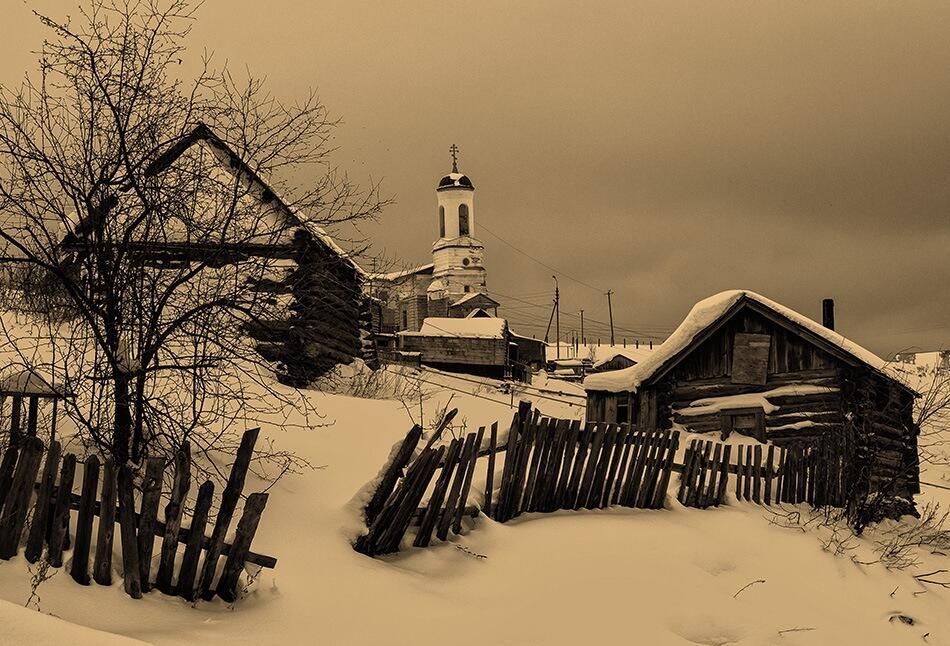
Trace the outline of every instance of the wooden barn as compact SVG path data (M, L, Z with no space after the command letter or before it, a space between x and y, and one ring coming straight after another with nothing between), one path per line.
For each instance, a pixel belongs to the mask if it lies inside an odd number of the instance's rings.
M829 433L852 438L871 485L884 483L896 496L908 498L919 491L918 432L913 420L914 391L893 376L882 359L833 331L833 310L826 306L824 326L751 291L727 291L698 303L669 339L643 361L626 369L590 375L584 382L588 397L587 414L588 421L631 422L644 429L677 427L696 433L714 433L726 439L732 432L777 445L800 441L813 442Z

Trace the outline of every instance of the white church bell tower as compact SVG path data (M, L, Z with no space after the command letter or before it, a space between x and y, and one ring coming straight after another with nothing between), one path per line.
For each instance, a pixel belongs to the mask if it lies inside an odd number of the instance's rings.
M474 203L474 187L470 179L458 170L458 147L454 145L450 149L453 161L452 172L441 179L436 189L438 203L439 239L433 243L433 279L428 289L428 300L433 301L445 300L448 307L468 294L483 292L486 286L486 273L483 262L484 247L476 237L477 233Z

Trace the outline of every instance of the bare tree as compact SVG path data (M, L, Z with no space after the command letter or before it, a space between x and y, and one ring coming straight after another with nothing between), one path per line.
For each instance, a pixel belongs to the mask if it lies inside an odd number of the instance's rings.
M82 441L114 456L120 464L138 465L146 455L170 455L187 439L199 452L227 451L237 445L236 429L262 417L287 416L306 402L293 389L277 387L247 328L299 314L301 298L285 286L301 279L303 257L311 282L317 257L329 264L320 276L338 291L357 299L353 284L344 281L336 264L343 255L323 233L323 227L375 217L384 204L375 186L363 192L331 165L329 140L336 124L314 93L291 106L270 95L259 78L239 78L204 54L198 74L188 82L178 75L197 7L188 0L89 0L74 20L60 21L36 14L51 33L39 53L39 70L16 87L0 87L0 240L7 250L0 262L15 266L36 297L27 301L30 330L3 328L0 335L30 365L44 364L75 393L66 410ZM317 178L312 186L295 194L279 179L309 173ZM285 471L293 457L274 452Z

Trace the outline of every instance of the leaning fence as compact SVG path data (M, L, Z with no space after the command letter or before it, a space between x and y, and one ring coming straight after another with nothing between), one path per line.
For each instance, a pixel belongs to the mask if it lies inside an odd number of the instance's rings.
M823 444L790 443L785 446L731 444L695 439L689 441L681 463L675 461L680 444L679 430L639 429L629 424L597 424L546 417L523 401L512 421L505 445L498 446L498 424L491 424L487 449L482 449L485 427L441 446L434 447L452 416L447 417L419 452L423 430L418 426L411 429L384 469L372 497L364 510L367 530L355 543L356 550L371 556L395 552L412 525L418 525L413 545L421 548L430 544L433 532L441 541L462 530L462 518L481 512L499 522L506 522L524 513L603 508L615 505L643 509L662 509L674 471L680 475L675 498L685 506L705 509L723 504L732 479L736 500L765 505L808 502L813 505L842 506L845 488L842 459ZM484 493L478 506L468 504L477 461L487 458ZM501 453L505 454L500 471L496 466Z
M186 504L191 490L191 455L187 441L177 455L161 520L159 516L166 465L161 458L148 459L137 497L132 471L91 454L81 463L73 453L62 454L60 442L52 441L47 449L39 438L29 435L9 444L0 462L0 559L7 560L17 555L23 543L25 559L34 564L45 555L51 567L63 567L64 550L72 549L70 576L81 585L112 584L114 532L118 523L121 552L121 568L125 591L135 599L153 588L191 601L219 596L229 602L237 597L241 572L247 563L266 568L275 568L277 559L251 551L251 545L267 501L268 493L251 493L246 500L231 543L225 540L235 516L258 435L258 428L244 433L208 537L205 533L214 496L214 484L209 480L200 485L187 528ZM77 465L82 467L80 494L74 493ZM99 519L94 537L94 517Z

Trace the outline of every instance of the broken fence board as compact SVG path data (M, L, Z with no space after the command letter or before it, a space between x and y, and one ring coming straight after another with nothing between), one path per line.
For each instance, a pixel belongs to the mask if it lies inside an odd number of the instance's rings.
M462 489L459 500L456 506L456 511L452 531L458 535L461 531L461 522L467 508L467 502L474 474L477 464L478 455L485 431L485 427L480 427L477 432L473 450L468 464Z
M400 475L409 463L422 436L423 430L421 426L415 424L407 434L387 466L384 470L373 496L364 509L367 526L371 524L383 506L395 487Z
M238 523L231 555L227 558L217 589L217 594L228 603L236 600L238 592L237 588L240 571L244 568L246 554L250 549L255 534L268 499L268 493L252 493L248 498L242 515Z

